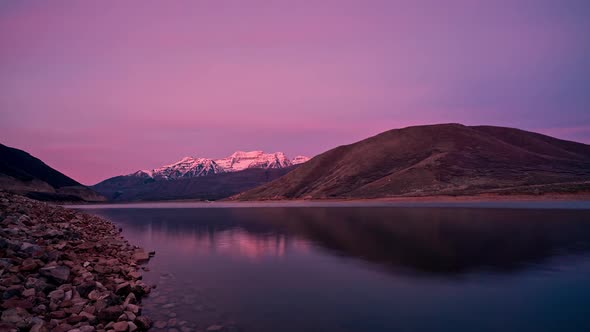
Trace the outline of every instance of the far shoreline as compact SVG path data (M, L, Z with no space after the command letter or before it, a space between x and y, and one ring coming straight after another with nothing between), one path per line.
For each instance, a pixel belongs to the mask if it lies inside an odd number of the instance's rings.
M429 207L446 206L451 207L463 204L467 207L472 204L476 204L529 203L559 203L571 202L590 203L590 193L579 193L577 194L553 194L531 195L507 195L489 194L457 196L447 196L443 195L433 196L407 196L359 199L360 198L348 199L341 198L335 199L285 199L263 200L239 200L225 199L212 201L193 199L162 200L154 201L110 202L88 202L79 204L75 203L58 204L65 207L85 209L116 208L153 208L161 207L165 208L182 207L209 208L272 207L328 207L363 206L388 207L420 206ZM483 205L471 205L475 207L486 207Z

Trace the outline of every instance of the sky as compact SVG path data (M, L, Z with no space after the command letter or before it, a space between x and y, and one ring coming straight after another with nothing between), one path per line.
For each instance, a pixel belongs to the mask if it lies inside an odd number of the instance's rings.
M0 143L24 150L84 184L93 184L113 176L161 166L188 156L219 158L238 150L284 151L288 156L312 155L389 130L412 125L455 122L471 125L482 124L516 127L590 144L590 0L512 0L304 1L62 1L0 1Z

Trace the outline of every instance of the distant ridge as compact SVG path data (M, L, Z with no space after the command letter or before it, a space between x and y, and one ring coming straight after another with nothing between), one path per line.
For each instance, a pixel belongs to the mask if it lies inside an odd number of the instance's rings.
M250 168L242 171L230 172L172 180L156 180L152 178L144 178L133 176L119 176L108 179L92 187L92 188L113 201L148 201L194 199L199 200L216 200L226 198L274 180L288 173L299 166L295 165L285 168L274 168L270 169Z
M540 134L512 128L488 126L466 126L459 124L441 124L394 129L352 144L335 148L315 157L284 177L236 196L240 200L355 198L368 198L445 195L471 195L487 193L506 194L529 194L590 192L590 145L562 140Z
M291 161L283 152L267 153L263 151L237 151L227 157L219 159L185 157L174 163L151 170L141 170L128 175L146 178L152 178L158 180L173 180L185 178L190 178L215 174L241 171L254 168L269 169L280 169L303 163L311 158L303 156L298 156Z
M39 159L32 156L27 152L0 144L0 189L7 191L26 195L32 198L43 200L70 201L103 201L106 199L95 192L47 165Z
M283 152L267 153L260 151L238 151L225 158L217 159L186 157L177 162L151 170L143 170L127 175L113 177L96 184L92 188L111 200L118 201L132 201L185 199L214 200L228 197L253 188L276 179L286 174L307 161L309 157L299 156L291 160Z

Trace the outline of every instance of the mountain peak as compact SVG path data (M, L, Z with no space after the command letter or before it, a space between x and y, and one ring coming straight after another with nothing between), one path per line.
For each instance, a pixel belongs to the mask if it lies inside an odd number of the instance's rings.
M259 150L255 150L253 151L236 151L229 156L232 157L251 157L258 156L264 154L264 151Z
M263 151L257 150L255 151L236 151L231 156L217 160L215 161L221 166L230 171L238 171L250 168L284 168L293 165L283 152L267 153Z
M306 156L299 155L292 159L291 162L294 165L296 165L304 163L312 159Z
M303 156L298 156L291 161L283 152L266 153L261 150L256 150L252 151L236 151L227 157L218 159L202 158L198 158L187 156L176 162L151 170L144 170L138 171L130 175L135 176L162 179L171 179L188 178L198 176L204 176L214 174L239 171L251 168L273 169L280 168L284 168L303 163L311 158Z

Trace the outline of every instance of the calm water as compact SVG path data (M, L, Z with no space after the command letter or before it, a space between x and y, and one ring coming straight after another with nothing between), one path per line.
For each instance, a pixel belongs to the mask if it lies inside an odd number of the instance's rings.
M144 279L159 286L144 303L147 311L155 320L168 321L173 325L203 330L214 324L221 324L229 331L590 331L590 210L584 209L584 204L569 204L578 209L495 208L413 206L409 207L364 206L297 206L196 208L189 205L146 205L116 209L100 208L87 211L108 218L124 229L125 236L132 242L157 252Z

